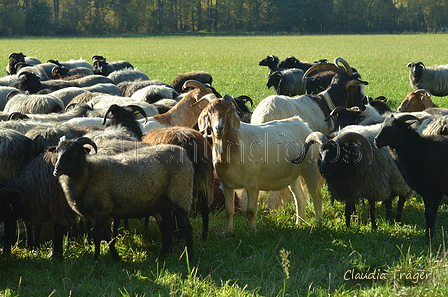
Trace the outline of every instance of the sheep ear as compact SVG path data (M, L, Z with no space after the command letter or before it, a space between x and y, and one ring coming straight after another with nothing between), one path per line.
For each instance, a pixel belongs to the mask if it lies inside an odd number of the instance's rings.
M199 132L202 133L208 128L208 124L209 120L208 115L204 110L198 118L198 124Z
M234 131L238 132L239 130L239 129L241 122L240 118L237 112L238 111L234 111L234 115L235 115L232 119L230 125L231 123L231 127Z

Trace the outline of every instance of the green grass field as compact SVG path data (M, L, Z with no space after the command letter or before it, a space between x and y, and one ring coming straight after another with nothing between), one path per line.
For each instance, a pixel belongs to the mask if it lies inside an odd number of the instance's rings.
M131 221L131 230L121 229L117 245L123 260L119 263L113 262L104 242L101 259L93 264L93 247L86 244L85 240L65 239L65 261L50 260L51 243L45 243L41 249L31 252L20 245L15 247L11 256L0 255L0 296L448 296L448 231L448 206L444 203L439 209L437 221L438 228L435 240L428 245L424 236L423 204L421 198L415 197L406 203L401 224L389 224L384 219L384 208L378 205L378 231L372 231L368 219L368 205L359 205L350 230L345 227L343 204L335 202L333 206L324 187L324 220L319 223L315 222L311 202L307 209L308 223L295 225L293 205L266 214L261 205L257 218L257 232L248 231L243 213L236 214L234 233L223 235L224 212L212 213L209 239L205 243L200 240L201 218L191 218L194 230L196 262L189 262L183 254L183 242L177 242L173 252L163 264L155 262L161 243L158 227L152 223L148 231L143 231L143 223L137 220ZM22 38L1 40L0 56L5 68L9 53L21 51L28 56L34 56L44 61L51 59L66 60L83 58L89 62L92 55L103 55L109 60L127 60L151 78L169 82L178 74L193 70L205 70L213 75L215 88L222 94L251 96L256 103L274 92L265 87L267 68L258 66L258 62L270 53L282 58L292 55L307 62L324 57L331 60L339 56L345 58L368 82L367 95L374 97L382 95L387 97L393 109L412 90L409 84L407 63L422 61L427 65L448 64L445 53L448 42L448 35L419 35L286 36L185 36L94 38ZM445 98L433 98L439 106L448 107Z

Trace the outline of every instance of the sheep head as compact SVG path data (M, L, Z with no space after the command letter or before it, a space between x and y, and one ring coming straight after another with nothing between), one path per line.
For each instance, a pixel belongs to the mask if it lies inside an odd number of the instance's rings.
M21 77L21 81L19 85L19 89L22 91L28 91L33 94L37 93L40 89L41 87L41 83L38 77L38 76L33 73L29 72L24 72L18 77Z
M319 151L320 155L319 164L319 169L322 175L330 175L337 171L338 167L343 166L356 166L362 163L366 163L367 166L371 165L373 158L373 153L371 145L365 137L358 133L350 132L342 133L331 139L330 139L321 132L313 132L306 138L302 154L296 159L290 161L299 165L304 160L310 146L315 143L319 143Z
M409 93L402 102L396 111L403 112L415 112L422 111L428 108L435 107L439 107L430 100L431 94L427 90L423 89L419 89Z
M81 137L76 140L67 140L65 136L62 136L57 146L49 149L49 152L57 154L57 157L52 159L54 167L53 176L58 177L64 174L69 176L77 174L80 168L85 161L85 155L90 153L90 148L84 146L89 145L93 147L96 153L97 151L97 146L92 139L85 137Z
M102 121L102 125L105 125L108 116L110 112L112 115L112 120L114 125L120 124L125 120L130 118L134 118L139 115L143 116L145 120L144 124L146 124L147 120L147 116L145 111L144 110L144 109L137 105L129 105L125 107L122 107L116 104L112 104L108 109L105 114Z
M407 114L396 118L392 115L386 118L382 124L381 128L378 134L375 138L374 144L378 149L384 146L388 146L392 148L396 148L398 146L403 144L405 135L403 134L412 133L418 133L410 126L416 122L421 122L421 119L409 114Z
M409 78L412 86L414 87L417 83L418 84L422 76L423 72L426 68L423 62L416 62L418 63L409 62L407 66L408 67L410 68Z
M330 114L325 120L326 121L330 120L333 116L336 120L335 121L335 128L332 130L335 131L340 130L346 126L351 125L357 125L366 117L361 115L362 111L356 106L350 108L346 108L339 106L332 110Z
M68 69L64 67L60 66L56 66L55 68L54 66L51 72L51 77L54 79L65 77L69 76Z

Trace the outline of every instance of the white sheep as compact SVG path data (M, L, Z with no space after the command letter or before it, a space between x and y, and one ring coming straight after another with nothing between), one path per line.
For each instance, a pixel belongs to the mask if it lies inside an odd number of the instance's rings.
M225 99L213 99L202 112L198 121L199 130L203 132L210 129L213 142L213 156L216 172L222 184L226 202L226 231L233 230L234 200L234 189L246 188L248 199L247 216L250 228L255 228L255 220L257 209L257 199L259 190L280 190L288 185L294 196L296 205L296 222L306 219L305 213L306 199L301 186L300 176L304 178L313 199L316 216L319 220L322 216L322 198L319 186L319 172L316 164L310 156L304 163L302 167L292 167L289 161L292 156L299 156L306 138L312 131L301 119L297 117L256 125L247 124L241 122L230 96L225 96ZM316 149L314 159L319 155Z

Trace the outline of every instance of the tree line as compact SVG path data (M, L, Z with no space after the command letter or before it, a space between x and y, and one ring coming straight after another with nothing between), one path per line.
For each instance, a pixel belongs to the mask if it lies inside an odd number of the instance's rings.
M187 32L280 32L306 34L324 34L430 32L443 32L448 26L448 0L0 0L0 35L6 36L25 35L74 35L97 34L168 33Z

